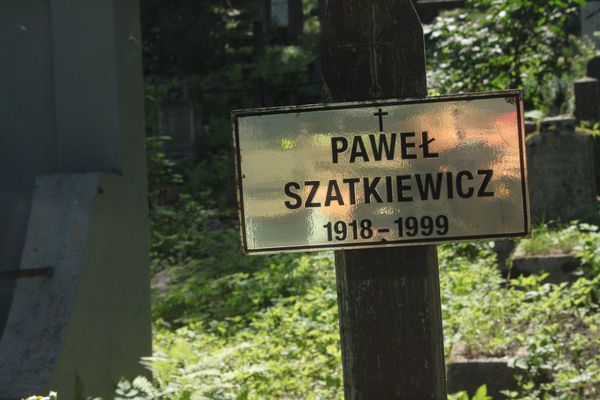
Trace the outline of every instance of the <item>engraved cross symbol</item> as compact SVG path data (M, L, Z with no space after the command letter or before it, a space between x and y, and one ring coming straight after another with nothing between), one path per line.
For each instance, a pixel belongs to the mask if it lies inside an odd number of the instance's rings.
M378 112L374 113L373 115L378 117L379 123L379 131L382 132L383 132L383 116L388 115L388 112L383 112L381 108L380 109L379 107Z

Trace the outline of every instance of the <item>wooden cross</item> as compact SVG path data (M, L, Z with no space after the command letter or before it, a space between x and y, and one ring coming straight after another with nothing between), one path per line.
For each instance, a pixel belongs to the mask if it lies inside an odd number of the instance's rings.
M342 251L335 253L345 400L446 399L442 326L436 245ZM422 28L411 0L328 0L321 37L321 53L324 78L334 101L345 101L426 96L425 60ZM381 131L383 113L381 109L377 113Z

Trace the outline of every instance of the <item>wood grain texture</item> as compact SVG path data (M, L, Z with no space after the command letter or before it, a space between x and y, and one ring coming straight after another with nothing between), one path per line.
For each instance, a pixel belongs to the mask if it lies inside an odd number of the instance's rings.
M345 398L355 400L431 399L440 400L446 398L444 360L436 246L413 246L395 248L336 251L336 271L344 379Z
M427 95L426 84L424 46L422 27L410 0L330 0L327 4L321 36L321 52L323 75L335 101L344 101L407 97L423 97Z
M436 246L413 246L336 252L336 269L345 396L347 400L405 400L446 399L446 393L437 254ZM421 24L410 0L328 0L321 39L321 52L324 78L334 101L368 100L390 98L426 97L426 87L424 44Z

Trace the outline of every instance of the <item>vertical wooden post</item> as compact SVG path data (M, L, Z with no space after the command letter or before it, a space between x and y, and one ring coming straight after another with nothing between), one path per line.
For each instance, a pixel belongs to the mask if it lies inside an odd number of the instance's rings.
M446 393L437 254L436 246L414 246L370 250L336 251L336 269L345 396L347 400L446 399ZM422 28L415 10L410 0L328 0L321 39L321 52L324 78L334 101L346 101L391 98L426 97L425 59Z

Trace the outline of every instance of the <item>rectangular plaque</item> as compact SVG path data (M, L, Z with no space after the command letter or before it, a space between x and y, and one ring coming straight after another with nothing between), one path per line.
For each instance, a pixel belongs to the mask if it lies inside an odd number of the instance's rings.
M508 91L402 100L392 100L241 110L232 113L236 154L239 212L243 252L247 254L423 244L524 236L530 232L521 92Z

